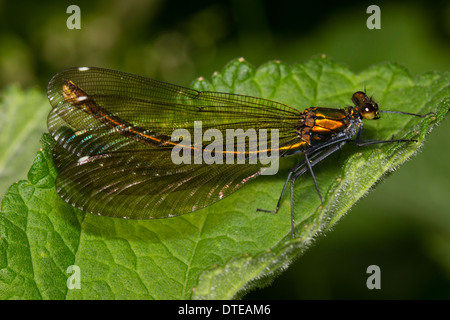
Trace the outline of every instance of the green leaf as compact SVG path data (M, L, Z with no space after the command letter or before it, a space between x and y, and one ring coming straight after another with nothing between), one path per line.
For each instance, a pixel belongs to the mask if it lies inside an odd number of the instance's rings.
M42 137L43 149L38 155L28 175L28 180L13 184L3 200L0 217L0 299L222 299L237 298L255 286L263 285L288 266L291 261L305 251L311 243L334 225L351 207L354 203L371 189L377 181L413 155L420 147L426 135L447 114L450 104L450 74L429 73L413 80L405 69L395 64L384 64L372 67L356 75L347 68L325 58L315 58L304 64L289 66L277 61L268 63L256 69L243 59L232 60L220 73L214 74L211 80L199 79L193 84L193 88L259 96L288 104L300 110L313 106L343 107L351 104L350 98L353 92L367 88L368 95L373 95L382 109L403 111L423 114L433 111L436 115L423 118L384 113L381 120L366 122L363 139L390 139L394 134L396 138L417 139L418 143L401 143L359 147L349 143L341 151L329 157L315 167L315 174L325 202L322 206L310 178L306 175L297 181L294 190L296 233L297 239L290 238L290 213L288 196L286 196L277 215L256 212L257 208L274 209L289 170L302 158L295 156L282 159L279 173L275 176L262 176L241 190L211 206L194 213L168 219L145 221L117 219L82 213L59 199L54 187L56 173L51 160L53 141L47 134ZM73 264L80 268L81 289L68 289L67 280L71 273L67 273L67 268Z
M0 198L6 192L8 187L14 182L26 178L26 173L36 155L36 149L39 145L39 140L42 133L46 128L46 124L45 120L48 113L48 100L38 89L32 89L25 91L16 86L11 86L0 93Z

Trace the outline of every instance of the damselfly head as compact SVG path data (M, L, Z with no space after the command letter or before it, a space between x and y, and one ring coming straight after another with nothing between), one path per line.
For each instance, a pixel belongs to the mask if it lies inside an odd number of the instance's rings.
M353 94L352 99L355 105L355 107L358 111L362 118L369 120L378 119L379 119L379 111L377 103L370 97L367 96L364 92L358 91Z

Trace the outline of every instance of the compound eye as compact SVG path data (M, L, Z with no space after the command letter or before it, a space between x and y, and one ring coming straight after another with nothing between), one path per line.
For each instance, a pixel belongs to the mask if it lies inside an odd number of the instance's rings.
M365 93L360 91L354 93L351 99L354 103L356 105L360 105L368 101L369 99Z
M360 113L363 118L369 120L375 119L377 116L377 108L371 104L367 103L365 103L360 109Z

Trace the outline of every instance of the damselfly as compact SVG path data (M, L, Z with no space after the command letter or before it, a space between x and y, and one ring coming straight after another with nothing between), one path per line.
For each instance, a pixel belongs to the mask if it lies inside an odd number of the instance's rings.
M117 71L90 67L66 69L53 77L48 86L48 97L53 108L48 117L48 128L56 142L53 153L53 159L58 172L56 187L59 194L66 202L84 211L107 216L137 219L165 218L185 214L208 206L224 198L264 173L265 165L257 156L264 154L279 158L302 152L305 159L294 166L288 175L275 210L255 209L274 213L278 212L285 191L290 183L291 233L294 238L293 191L294 182L305 173L310 172L321 201L323 202L312 167L351 141L358 146L415 141L410 139L362 140L363 120L376 120L381 113L395 113L421 117L428 116L404 112L379 110L377 103L363 92L355 92L351 98L355 105L340 109L313 107L300 111L281 103L260 98L227 93L203 92ZM207 140L185 139L182 148L187 156L183 161L174 161L174 149L180 147L179 129L195 136L196 129ZM266 133L264 144L248 132ZM234 134L231 139L219 139L220 134L225 135L230 129ZM207 153L211 161L204 161L196 155Z

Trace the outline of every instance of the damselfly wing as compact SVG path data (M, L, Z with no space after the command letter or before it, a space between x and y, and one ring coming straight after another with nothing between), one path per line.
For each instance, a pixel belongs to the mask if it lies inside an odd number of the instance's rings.
M186 129L192 132L194 121L201 122L204 131L212 128L224 131L228 129L252 129L272 128L275 122L279 131L279 143L292 145L299 119L299 111L283 104L257 98L223 93L202 92L120 72L97 68L70 68L54 76L48 86L48 95L53 108L48 117L48 129L55 139L54 162L59 173L56 183L58 192L65 201L85 211L108 216L138 219L160 218L179 215L197 210L226 197L260 174L261 164L174 164L171 158L171 152L174 145L170 138L175 129Z

